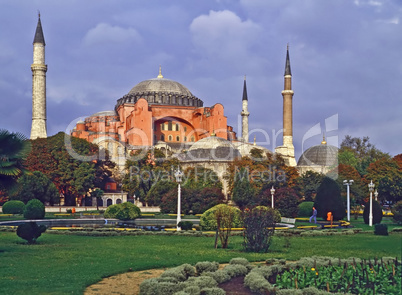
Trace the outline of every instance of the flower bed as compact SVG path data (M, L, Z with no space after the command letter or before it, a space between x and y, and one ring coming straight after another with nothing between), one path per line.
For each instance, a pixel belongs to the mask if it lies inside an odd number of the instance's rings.
M233 258L228 265L218 271L216 262L198 262L195 267L186 264L167 270L160 277L144 281L140 287L140 294L182 295L187 294L225 294L224 290L219 287L221 283L229 282L233 278L244 276L244 285L257 294L275 294L279 295L294 294L309 294L313 295L336 294L398 294L401 289L401 264L396 258L386 258L370 260L362 260L358 258L341 259L329 257L314 257L310 258L303 258L299 261L288 263L284 260L271 259L266 261L266 265L257 267L252 265L244 258Z

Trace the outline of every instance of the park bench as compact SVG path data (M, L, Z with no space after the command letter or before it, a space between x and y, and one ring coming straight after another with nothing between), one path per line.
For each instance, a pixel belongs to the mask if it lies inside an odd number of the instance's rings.
M281 221L282 223L295 224L296 220L295 218L289 218L281 217Z

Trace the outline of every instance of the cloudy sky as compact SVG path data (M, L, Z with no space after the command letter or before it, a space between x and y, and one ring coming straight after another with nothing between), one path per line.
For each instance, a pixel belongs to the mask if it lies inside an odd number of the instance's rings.
M258 143L266 145L271 150L281 143L283 78L287 43L289 43L293 82L294 141L297 159L305 148L321 143L323 131L332 145L339 145L346 134L356 137L369 136L371 142L383 151L394 155L402 153L402 3L398 0L215 0L192 1L188 0L151 0L147 1L127 0L75 0L65 1L43 0L0 0L0 127L30 136L32 99L32 45L39 9L46 43L48 127L48 135L69 130L71 122L99 111L114 109L116 101L138 83L157 76L160 64L165 78L177 81L184 85L207 106L222 102L229 123L240 136L241 132L238 126L244 75L246 75L249 101L251 142L256 134Z

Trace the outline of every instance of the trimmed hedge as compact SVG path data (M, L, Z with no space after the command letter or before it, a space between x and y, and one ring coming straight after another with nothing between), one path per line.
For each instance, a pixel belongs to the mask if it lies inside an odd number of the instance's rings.
M141 216L141 210L137 206L132 203L128 202L124 202L124 203L112 205L108 207L104 214L105 219L106 218L116 218L120 220L132 220L137 218Z
M25 205L22 201L15 200L11 200L4 203L2 207L2 212L5 214L23 214L24 209Z
M313 211L312 209L314 205L314 202L304 202L300 203L298 207L299 207L298 216L301 217L309 217L311 216Z
M218 208L223 207L227 207L235 211L235 216L234 220L233 225L232 227L236 228L241 227L243 226L241 220L241 212L238 208L234 207L224 204L220 204L211 208L204 212L200 218L200 225L203 231L204 230L216 230L217 226L217 224L215 216L215 212Z
M45 207L43 203L40 200L36 199L32 199L25 205L23 213L25 219L43 219L45 216Z

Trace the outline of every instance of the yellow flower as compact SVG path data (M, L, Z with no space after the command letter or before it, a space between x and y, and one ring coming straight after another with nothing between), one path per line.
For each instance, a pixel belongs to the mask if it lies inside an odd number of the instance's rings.
M313 268L311 268L312 271L316 271L315 270L314 266Z
M318 276L318 272L316 272L317 277Z

